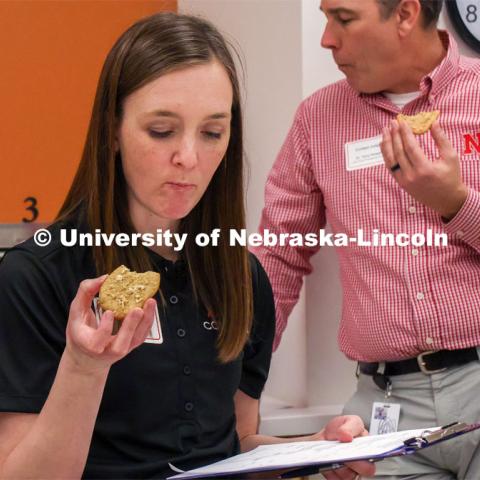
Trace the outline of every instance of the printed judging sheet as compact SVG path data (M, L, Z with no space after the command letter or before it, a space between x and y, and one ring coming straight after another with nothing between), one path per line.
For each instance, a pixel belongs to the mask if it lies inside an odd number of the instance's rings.
M173 479L183 479L237 474L241 473L288 469L322 464L329 465L359 459L378 459L395 453L403 449L405 440L422 435L427 429L421 429L357 438L350 443L343 443L332 441L316 441L298 442L259 446L253 450L210 465L169 477ZM434 427L426 431L435 431L440 427Z

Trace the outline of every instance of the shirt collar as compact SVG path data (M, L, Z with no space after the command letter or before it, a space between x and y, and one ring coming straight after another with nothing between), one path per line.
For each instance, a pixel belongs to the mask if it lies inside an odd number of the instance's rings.
M433 100L436 95L456 77L459 68L460 56L457 44L452 35L444 30L438 30L438 33L447 51L446 55L437 67L431 72L423 77L420 83L419 88L421 95L428 95L430 100ZM382 93L371 94L367 94L359 92L354 93L368 103L373 103L388 110L393 108L391 103Z
M460 56L457 44L452 35L450 35L447 31L439 30L438 32L443 44L447 48L447 52L441 63L431 72L422 79L420 86L422 93L428 94L432 97L436 96L444 87L450 84L457 75L460 61Z

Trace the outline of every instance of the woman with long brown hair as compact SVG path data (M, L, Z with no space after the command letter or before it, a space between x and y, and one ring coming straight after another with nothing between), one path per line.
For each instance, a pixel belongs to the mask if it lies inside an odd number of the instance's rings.
M283 441L277 438L258 435L258 401L268 374L274 329L274 306L269 282L260 264L244 247L228 245L228 229L244 229L242 120L238 80L232 56L219 32L206 21L184 15L158 14L137 22L119 38L107 58L101 75L81 163L55 224L48 228L53 242L41 248L31 239L8 252L0 267L0 412L0 478L163 478L174 473L170 466L186 469L210 463L261 444ZM161 294L128 313L113 336L114 313L97 311L95 298L107 274L122 264L137 271L155 270L161 274ZM340 438L344 440L364 433L363 424L355 417L343 417L312 438ZM80 238L81 234L129 235L131 244L83 246L78 242L66 247L65 238ZM132 241L162 232L184 235L185 245L156 243L148 248ZM216 246L199 247L195 241L197 234L216 230L222 233ZM360 462L350 468L369 474L373 468ZM345 479L355 475L354 470L344 469Z

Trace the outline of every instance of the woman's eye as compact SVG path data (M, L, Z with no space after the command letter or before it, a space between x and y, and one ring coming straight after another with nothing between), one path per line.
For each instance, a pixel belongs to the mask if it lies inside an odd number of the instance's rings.
M220 133L208 131L204 131L203 134L207 137L211 139L217 139L217 140L221 138L222 134Z
M154 138L166 138L172 135L173 133L173 131L169 130L165 131L149 130L149 135Z

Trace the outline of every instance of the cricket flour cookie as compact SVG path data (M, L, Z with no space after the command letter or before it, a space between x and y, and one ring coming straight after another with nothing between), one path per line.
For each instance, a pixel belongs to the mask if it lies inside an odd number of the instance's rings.
M115 319L122 320L130 310L136 307L142 307L147 299L153 297L158 290L160 285L160 274L156 272L151 272L137 273L129 270L126 266L122 265L116 269L109 275L100 288L99 297L99 302L103 311L109 310L113 311Z
M409 125L415 135L420 135L428 131L439 116L440 112L438 109L434 111L426 112L421 112L413 116L405 115L401 114L397 115L397 120L403 121Z

